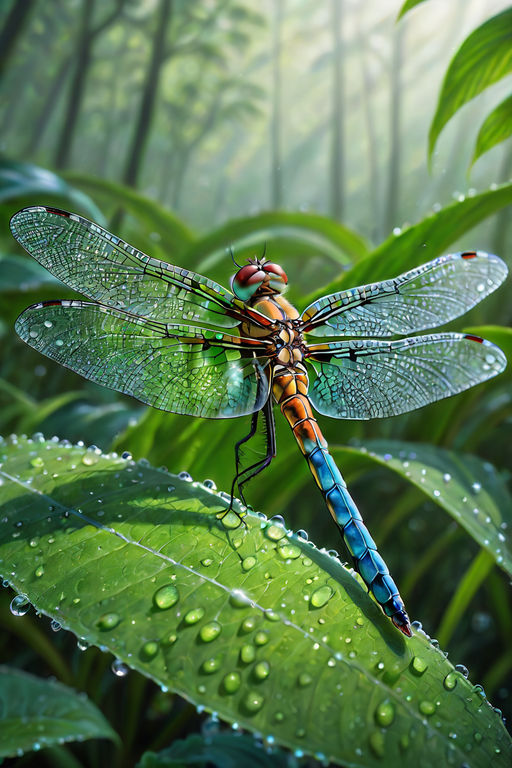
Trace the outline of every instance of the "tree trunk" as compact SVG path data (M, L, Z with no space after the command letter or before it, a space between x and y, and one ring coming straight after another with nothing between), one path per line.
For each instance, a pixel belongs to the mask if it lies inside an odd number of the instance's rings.
M273 79L273 88L271 134L271 208L276 209L281 207L283 202L282 177L281 134L281 47L282 25L284 13L284 0L274 0L273 41L272 69Z
M123 183L136 188L138 180L146 146L149 135L154 112L162 65L166 58L165 44L167 30L172 13L172 0L160 0L159 10L156 27L156 31L150 60L143 88L138 117L123 176Z
M342 0L331 0L331 19L333 38L333 70L332 93L331 134L331 179L330 212L333 218L341 221L344 213L344 182L345 166L343 113L344 101L343 53L342 21L343 9Z
M9 59L14 51L18 39L22 33L27 22L31 11L34 5L34 0L13 0L9 14L7 16L4 26L0 35L0 78L2 77Z
M32 156L36 152L41 142L50 119L54 113L66 79L67 70L70 68L72 60L71 56L66 56L62 62L57 72L53 77L51 81L51 86L47 94L45 101L37 119L34 124L33 130L26 147L25 154Z
M402 91L401 74L404 24L400 24L395 30L392 56L391 71L390 129L390 147L387 190L385 197L386 203L384 227L386 237L397 224L397 218L399 207L400 183L401 126L401 111Z
M372 97L374 86L369 72L368 63L369 50L366 44L366 37L358 26L357 31L357 37L360 54L361 68L363 84L362 99L365 125L368 163L368 194L370 202L372 227L370 236L375 243L381 239L379 230L381 217L380 206L380 180L377 136L372 105Z
M70 85L70 93L64 120L56 147L55 160L56 169L62 169L68 164L71 152L72 143L79 115L81 102L83 98L87 76L91 59L91 50L93 38L91 30L91 21L93 13L95 0L83 0L83 6L74 72Z

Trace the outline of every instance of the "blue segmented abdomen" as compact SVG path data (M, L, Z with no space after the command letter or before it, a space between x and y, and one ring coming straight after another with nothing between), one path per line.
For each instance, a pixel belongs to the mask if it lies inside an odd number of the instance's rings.
M313 415L307 395L297 394L280 401L281 409L291 426L298 443L306 459L317 484L323 495L330 513L340 529L346 546L354 561L354 566L383 610L400 630L408 636L412 635L409 621L402 598L385 562L377 550L376 545L363 521L360 513L333 458L328 450L328 446Z
M399 610L404 610L404 605L395 583L389 573L389 569L378 551L375 543L369 532L355 503L348 491L344 480L329 451L317 445L313 450L305 456L319 487L323 494L330 513L340 528L346 545L354 560L354 565L377 600L389 617Z

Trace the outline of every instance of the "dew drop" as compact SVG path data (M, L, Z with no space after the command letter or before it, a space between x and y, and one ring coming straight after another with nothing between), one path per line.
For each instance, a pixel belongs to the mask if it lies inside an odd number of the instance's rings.
M467 667L461 664L457 664L459 665L455 665L455 670L460 673L463 677L467 679L469 675L469 671L468 671Z
M199 634L202 641L206 643L214 640L218 637L221 632L221 625L215 621L211 621L201 627Z
M89 647L89 643L83 638L78 638L77 641L77 647L81 652L86 651Z
M264 680L269 676L270 672L270 663L266 661L262 661L254 666L253 673L254 677L258 680Z
M121 620L119 614L112 612L104 614L100 617L97 623L98 628L103 631L108 631L113 629L118 626Z
M254 637L254 643L259 646L265 645L269 640L269 636L267 632L264 630L259 630Z
M382 732L378 731L373 731L369 737L369 741L370 747L375 756L380 758L384 757L385 753L385 745L384 736Z
M53 619L50 624L52 631L56 632L60 631L61 627L61 625L57 620Z
M211 657L213 658L206 659L203 663L201 668L204 673L208 674L212 674L216 672L220 669L221 665L221 661L219 657Z
M256 650L253 645L249 644L244 644L240 650L240 658L243 663L246 664L253 662L256 656Z
M132 459L132 455L129 451L125 451L121 454L121 458L125 460L130 460Z
M268 620L272 622L280 621L280 617L278 613L272 610L266 610L264 614L264 617Z
M190 610L186 613L183 620L187 625L192 625L196 623L201 620L204 615L205 611L202 607L198 607Z
M205 479L203 482L204 487L205 487L211 490L217 490L217 487L214 481L210 479Z
M269 525L265 531L266 536L270 539L274 541L278 541L285 536L286 532L282 527L274 525Z
M240 590L236 589L232 591L229 600L231 607L242 608L246 607L251 602L249 597L244 593Z
M34 538L29 541L29 547L34 548L35 548L38 546L38 542L39 543L37 538Z
M154 604L158 609L163 610L170 608L178 602L179 598L178 589L173 584L161 586L154 594L153 599Z
M99 457L93 453L88 451L83 455L82 460L81 459L83 465L87 466L91 466L95 465L98 461Z
M305 556L302 560L302 564L306 567L308 567L312 565L312 561L310 558L306 557Z
M260 693L253 691L249 691L246 695L244 699L244 706L247 711L252 714L258 712L262 708L264 701L264 697Z
M230 672L224 676L222 681L223 687L226 693L232 694L239 690L241 683L241 678L239 672Z
M308 541L308 533L303 529L299 529L297 532L297 536L305 541Z
M143 661L149 661L157 655L158 651L158 642L155 640L145 641L140 651L140 655Z
M10 604L10 609L11 613L15 616L23 616L30 610L31 604L26 594L20 594L13 598Z
M384 699L378 706L375 712L375 720L378 726L387 727L393 722L395 715L395 708L393 704L389 699Z
M444 473L443 475L443 479L445 483L449 483L451 479L451 475L448 473Z
M310 598L310 604L315 608L319 608L325 606L334 593L332 587L326 584L320 587L313 592Z
M286 542L279 546L277 550L283 559L295 559L299 557L301 553L300 549L296 545Z
M443 685L445 689L451 691L456 687L457 683L457 675L453 672L449 672L445 677L443 681Z
M419 703L419 710L422 714L426 716L430 716L434 713L436 708L434 703L430 701L424 700Z
M234 512L230 510L230 511L226 513L222 513L218 516L221 521L225 529L232 530L238 528L241 524L241 518Z
M255 566L257 561L255 556L249 556L243 559L241 564L244 571L247 571L251 569Z
M415 675L419 676L423 675L426 670L428 666L424 659L419 656L414 656L410 664L411 670Z
M474 493L478 493L480 492L482 487L480 483L478 482L474 482L472 485L472 491L473 489Z
M246 634L252 631L256 627L257 621L255 617L249 616L242 622L241 627L242 632Z
M207 567L210 566L213 562L213 560L214 559L206 557L208 558L204 558L201 560L201 564L205 567Z
M191 476L188 472L184 471L183 471L178 474L179 479L184 480L182 481L190 482L192 481L192 477Z
M40 565L35 569L34 574L36 578L38 578L42 577L44 574L44 566L42 565Z
M34 457L30 462L30 466L34 468L44 467L44 460L40 457Z
M313 679L311 675L305 672L304 672L299 675L298 679L298 683L300 687L306 687L312 683Z
M119 677L125 677L128 673L128 667L119 659L114 659L111 665L111 669L114 674Z

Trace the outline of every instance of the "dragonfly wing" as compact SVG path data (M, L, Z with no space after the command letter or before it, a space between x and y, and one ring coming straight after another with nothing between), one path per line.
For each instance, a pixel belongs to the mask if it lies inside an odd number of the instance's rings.
M210 418L235 417L249 414L260 409L268 398L269 384L264 368L267 362L264 343L212 331L202 331L197 327L159 323L102 305L78 301L51 301L34 305L23 312L16 321L16 330L22 339L37 350L88 379L128 395L164 411Z
M323 297L307 307L301 317L303 324L302 330L316 336L387 336L408 334L441 325L465 313L499 286L507 276L507 266L498 256L478 251L445 255L390 280L358 287Z
M234 327L250 313L254 323L268 325L270 321L255 310L248 310L232 293L208 278L150 257L83 217L53 208L39 206L23 209L11 218L11 230L18 242L40 263L65 284L94 301L142 316L166 322L205 323L220 327Z
M427 335L393 341L363 340L310 345L308 349L309 360L320 365L310 394L311 400L317 412L333 417L343 419L366 419L398 415L455 394L499 374L506 366L505 354L499 348L490 342L468 334L445 333Z

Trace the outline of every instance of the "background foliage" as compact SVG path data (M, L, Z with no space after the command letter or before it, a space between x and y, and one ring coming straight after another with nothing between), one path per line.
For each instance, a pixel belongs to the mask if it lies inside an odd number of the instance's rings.
M290 299L301 307L315 294L393 275L447 251L475 247L499 253L510 264L511 147L508 60L489 57L476 72L473 90L450 103L445 87L468 38L480 30L509 35L510 11L505 2L410 3L398 25L399 3L247 1L167 0L29 0L0 6L0 131L3 159L0 170L0 433L38 432L143 457L174 472L187 470L197 479L212 478L220 489L231 486L234 441L247 431L246 423L201 421L157 412L87 382L35 354L14 337L13 322L20 310L34 301L72 295L16 247L6 228L9 216L23 205L45 203L75 210L111 228L151 255L194 269L227 284L232 267L225 250L233 244L238 261L264 248L291 275ZM492 702L510 716L512 674L510 585L498 550L510 516L511 369L485 386L409 415L367 424L323 420L321 424L369 526L392 571L412 615L485 690ZM12 616L7 607L14 594L6 589L1 597L1 661L44 677L50 674L88 694L123 740L122 748L101 742L55 747L32 758L33 764L102 766L108 753L119 765L134 764L146 749L156 751L187 735L218 729L177 696L166 695L135 671L122 678L110 673L111 658L95 649L77 650L72 633L53 633L44 619ZM319 546L342 549L291 435L278 419L278 458L249 492L252 505L269 515L283 514L289 527L306 529ZM421 469L445 466L457 482L481 483L496 539L486 544L485 521L457 520L458 504L446 494L435 496L435 482L422 483ZM510 353L510 283L452 327L480 332ZM228 759L229 747L221 740L212 751ZM190 742L190 754L202 754L196 742ZM433 152L428 170L429 130Z

